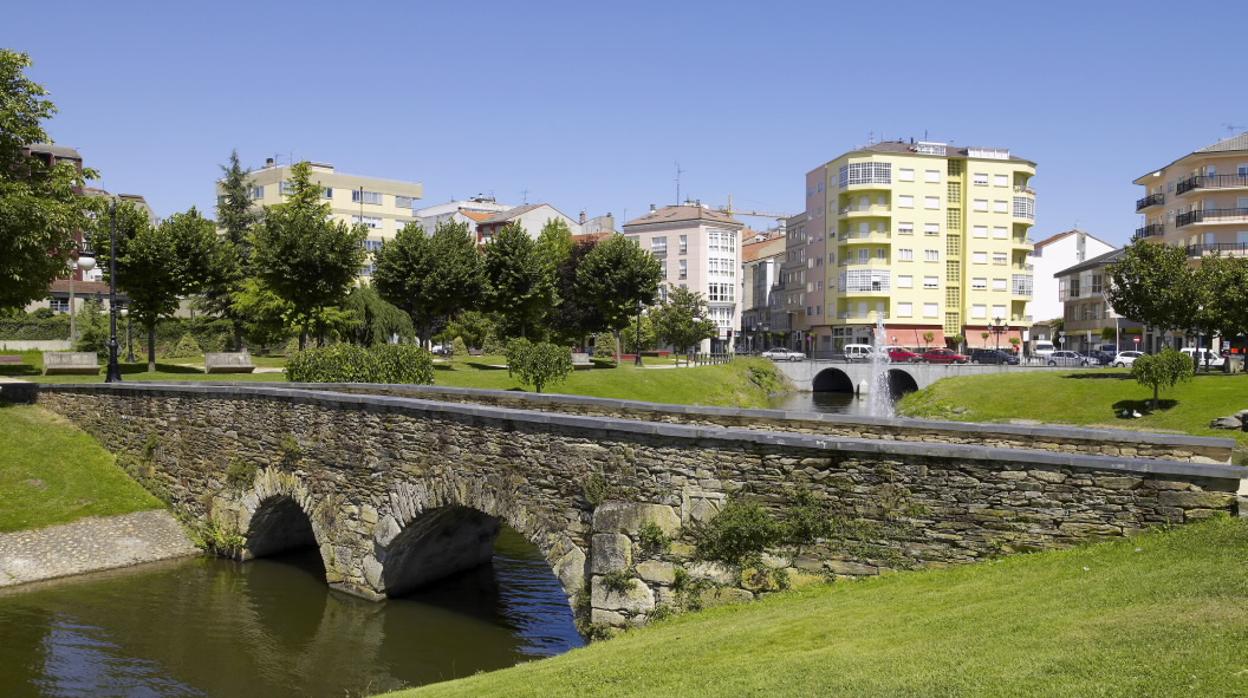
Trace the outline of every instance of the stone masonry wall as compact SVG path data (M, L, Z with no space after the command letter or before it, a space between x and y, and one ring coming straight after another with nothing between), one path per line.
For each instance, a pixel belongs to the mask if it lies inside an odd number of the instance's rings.
M332 586L373 599L386 595L386 579L419 577L392 569L403 560L429 560L400 546L423 538L401 534L446 507L469 507L507 523L540 547L582 619L608 625L642 623L662 605L674 605L693 583L717 598L750 598L759 587L733 569L695 560L687 533L692 523L712 518L730 495L746 496L779 510L803 487L845 519L848 533L800 552L776 550L764 562L791 575L864 576L886 569L969 562L1013 551L1060 547L1103 536L1123 536L1153 525L1191 521L1237 510L1236 492L1246 469L1227 466L893 441L871 441L567 415L397 398L238 386L41 386L37 402L68 417L126 460L138 477L188 515L248 534L252 517L274 500L288 498L307 514ZM668 550L643 551L643 523L651 522L675 540ZM245 482L236 481L237 463L255 466Z
M885 419L852 415L798 413L774 410L673 405L577 396L551 395L437 386L346 384L299 384L294 387L482 404L502 407L681 424L712 425L866 439L881 439L979 445L1001 448L1024 448L1058 452L1109 455L1213 463L1230 463L1234 443L1233 439L1048 425L980 424L911 419Z

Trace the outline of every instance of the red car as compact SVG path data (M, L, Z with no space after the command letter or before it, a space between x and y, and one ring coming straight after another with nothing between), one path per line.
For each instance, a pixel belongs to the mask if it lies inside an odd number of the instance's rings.
M909 363L919 360L919 355L904 348L899 346L888 346L884 348L890 362L899 363Z
M960 363L966 363L970 360L967 356L959 354L948 349L933 349L926 352L921 356L921 360L928 363L941 363L945 364Z

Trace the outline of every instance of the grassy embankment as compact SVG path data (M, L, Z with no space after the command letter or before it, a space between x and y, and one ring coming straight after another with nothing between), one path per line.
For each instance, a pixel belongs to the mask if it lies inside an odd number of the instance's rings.
M157 508L163 506L114 463L114 458L89 436L55 414L34 406L0 404L0 532L30 529L68 522L82 517L112 515Z
M1135 382L1124 369L1097 369L1066 372L1020 370L1016 373L953 377L943 379L920 391L905 396L898 404L899 412L907 416L982 422L1002 422L1014 419L1026 419L1052 423L1180 432L1198 435L1238 438L1241 447L1248 447L1248 433L1209 429L1210 420L1248 409L1248 374L1198 374L1191 381L1161 392L1160 409L1154 411L1149 408L1153 390ZM1117 417L1122 409L1137 410L1145 416L1132 419Z
M766 695L837 696L1107 696L1248 695L1248 594L1248 519L1218 520L1070 550L1017 556L992 562L938 570L900 573L864 581L815 586L750 603L680 616L562 656L399 694L406 696L553 696L616 695L723 696Z

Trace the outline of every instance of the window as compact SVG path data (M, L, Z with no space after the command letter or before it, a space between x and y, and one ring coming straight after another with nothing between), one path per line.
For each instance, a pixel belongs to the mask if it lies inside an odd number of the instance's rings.
M928 290L937 289L939 286L939 277L935 275L928 275L923 277L923 288Z
M1007 253L1003 252L993 252L993 263L997 265L1006 265L1008 262L1008 257Z
M1030 197L1023 196L1013 198L1013 216L1019 218L1034 219L1035 215L1035 201Z
M982 291L987 289L987 277L973 277L971 281L971 286L972 290Z
M989 175L986 173L973 173L973 184L977 186L987 186L989 181Z
M668 272L667 259L661 259L660 262L661 277L666 278Z
M414 197L395 195L395 206L399 208L407 208L409 209L414 208L415 201Z
M656 256L666 256L667 252L667 240L666 236L656 236L651 239L651 251Z
M1009 232L1007 228L1002 226L994 226L993 231L993 238L1000 240L1004 240L1009 238Z
M678 254L683 255L687 254L688 248L688 236L681 234L678 241L679 246L678 250Z
M911 317L913 313L913 304L909 302L902 302L897 304L897 314L901 317Z
M925 261L930 262L939 262L940 258L938 249L929 249L931 248L925 250Z
M1006 309L1004 305L993 305L992 308L993 317L996 318L1006 319L1008 317L1006 313Z
M988 238L988 230L987 226L977 225L973 227L973 238Z
M1248 164L1239 164L1237 167L1237 176L1242 177L1248 177Z
M913 275L899 275L897 279L897 284L898 288L913 288Z
M867 263L870 258L870 250L866 249L858 249L858 263Z
M708 286L708 301L715 302L734 302L734 294L735 284L731 283L710 283Z
M912 235L914 230L914 224L911 222L898 222L898 234L903 235Z
M678 260L678 265L679 279L683 280L687 279L688 265L688 261L684 259Z
M987 212L989 210L988 205L988 199L973 199L973 207L975 211L983 212Z
M49 298L49 306L52 311L56 313L69 313L69 302L68 298Z
M938 223L925 223L924 228L925 235L930 236L939 236L940 232L940 227Z
M983 304L972 304L971 309L971 319L986 319L987 307Z
M363 243L363 247L367 252L372 253L379 251L382 246L382 241L374 239L366 239Z
M352 202L357 203L373 204L380 205L382 202L382 194L378 192L367 191L359 189L352 190Z
M882 247L876 249L875 257L880 260L887 260L887 249Z
M1007 280L1004 278L993 278L992 291L1007 291Z
M993 200L993 211L997 213L1009 213L1009 203L1004 200Z
M843 188L849 185L859 184L880 183L886 184L891 183L891 164L884 162L864 162L862 163L850 163L840 168L839 173L840 186Z
M1097 294L1101 294L1103 290L1103 276L1099 274L1093 274L1091 277L1091 293L1095 295Z
M1002 174L997 174L993 176L993 180L994 186L1001 187L1005 187L1009 185L1008 175Z
M898 181L905 182L913 182L915 179L915 171L911 168L899 168Z
M333 196L333 187L325 187L322 192L322 198L328 199L332 200Z
M934 210L938 210L940 207L940 200L938 196L925 196L924 201L925 209Z
M972 259L973 263L978 264L987 264L988 261L987 256L987 252L972 252Z
M889 291L889 272L882 270L849 270L840 274L839 287L842 292L866 292Z
M252 186L250 189L250 195L251 199L255 200L262 199L264 195L264 188L263 184L258 186Z
M941 183L941 172L936 169L925 170L925 182L930 183Z
M380 229L382 226L382 220L380 217L355 215L352 218L354 224L362 224L370 229Z
M934 318L938 317L938 303L924 303L923 308L923 316L926 318Z
M1080 295L1080 278L1077 276L1071 276L1069 283L1069 297L1074 298L1078 298Z
M898 195L898 208L914 208L914 197L911 195Z
M913 250L906 248L902 248L898 250L898 257L899 261L913 261Z

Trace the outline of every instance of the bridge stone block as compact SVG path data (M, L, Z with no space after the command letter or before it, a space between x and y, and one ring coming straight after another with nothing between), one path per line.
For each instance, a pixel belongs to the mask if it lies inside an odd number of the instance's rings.
M631 584L626 592L618 592L607 589L602 577L595 576L592 583L591 602L593 608L627 613L632 615L648 613L655 608L655 596L653 590L639 579L631 577Z
M626 533L635 536L645 523L655 523L668 537L676 534L681 524L680 518L671 506L645 503L604 502L595 509L592 522L593 530L600 533Z
M628 536L616 533L609 534L596 534L592 535L590 570L592 574L600 575L629 569L632 565L632 548L631 541Z

